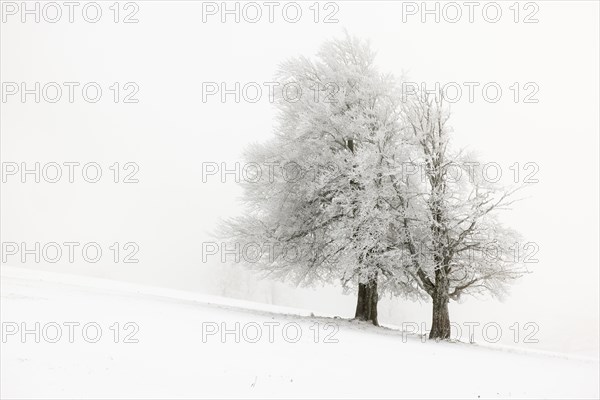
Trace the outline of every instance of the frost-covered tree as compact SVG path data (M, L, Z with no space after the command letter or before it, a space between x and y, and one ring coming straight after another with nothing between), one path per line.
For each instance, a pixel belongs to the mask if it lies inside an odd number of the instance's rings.
M385 200L384 170L389 163L384 162L385 154L393 154L399 143L398 97L392 77L380 73L374 66L374 54L367 43L347 36L343 39L326 42L314 60L303 57L291 59L281 65L277 78L282 90L276 92L276 106L279 112L275 138L266 144L253 146L246 154L246 160L259 166L258 171L270 165L269 174L258 175L244 184L244 200L248 206L245 216L229 221L225 227L225 234L244 248L257 250L245 260L268 275L291 280L297 284L340 280L346 288L358 288L356 318L377 324L377 305L380 288L403 282L396 261L386 255L394 245L388 204Z
M510 281L521 275L522 271L510 248L518 238L517 234L499 223L494 212L511 205L513 190L505 190L483 180L481 172L460 153L451 149L447 113L438 97L420 94L404 96L392 76L381 74L374 66L374 55L366 42L347 37L325 43L315 59L300 57L283 62L278 73L279 90L275 92L278 117L275 137L266 143L251 146L245 154L248 177L244 183L245 215L225 222L222 234L242 250L244 261L266 275L302 284L341 281L344 287L357 290L356 319L377 323L377 305L380 294L384 292L410 297L429 296L433 303L432 339L450 337L449 299L457 300L461 295L488 292L499 296Z
M405 98L402 119L405 125L406 145L410 147L411 161L397 168L405 173L395 176L396 197L392 199L399 216L398 224L403 228L403 250L408 252L409 257L402 258L405 269L414 279L420 288L432 298L433 312L430 338L450 338L449 299L458 300L461 295L488 292L494 295L501 295L509 282L522 275L523 269L511 250L519 239L518 234L500 223L495 213L509 206L513 201L513 194L517 188L502 188L485 180L478 164L450 148L450 129L447 124L449 114L444 106L441 94L437 95L419 93Z

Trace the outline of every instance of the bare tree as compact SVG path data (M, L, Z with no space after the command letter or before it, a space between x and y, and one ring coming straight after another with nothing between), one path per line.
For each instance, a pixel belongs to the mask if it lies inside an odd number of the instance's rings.
M403 119L406 125L405 132L413 150L410 163L403 166L404 176L395 177L396 198L395 203L400 216L398 223L403 231L402 244L409 254L408 262L403 265L423 291L432 299L433 307L430 338L446 339L450 337L450 321L448 305L450 299L458 300L462 294L490 292L494 295L501 295L509 282L522 275L523 268L510 249L519 238L517 233L501 225L494 212L507 208L514 201L513 195L519 187L506 189L485 181L477 164L463 157L461 152L453 152L450 148L450 129L447 125L449 114L443 105L443 96L418 93L406 98L403 107Z

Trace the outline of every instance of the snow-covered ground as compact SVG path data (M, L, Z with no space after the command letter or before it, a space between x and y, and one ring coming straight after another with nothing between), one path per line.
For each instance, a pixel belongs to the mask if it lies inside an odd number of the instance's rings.
M571 358L556 354L542 354L498 347L444 342L422 342L421 338L397 331L339 319L311 316L310 311L296 310L166 289L3 266L1 272L1 310L2 330L0 386L2 398L171 398L236 397L437 398L599 398L599 364L597 359ZM221 337L223 328L230 331ZM24 328L30 331L22 336Z

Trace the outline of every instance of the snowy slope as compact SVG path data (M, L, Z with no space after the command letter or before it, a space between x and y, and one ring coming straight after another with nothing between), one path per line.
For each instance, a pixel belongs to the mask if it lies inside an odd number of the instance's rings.
M436 398L598 398L599 361L456 343L423 342L416 336L403 336L401 332L338 319L311 316L309 311L287 309L184 292L3 266L1 284L1 317L3 325L0 384L2 398L169 398L236 397ZM203 330L225 328L235 331L235 323L240 323L239 343L231 332L223 341L219 333L203 337ZM35 322L40 323L38 344L35 335ZM138 343L125 343L126 336L132 333L128 340L136 339ZM23 339L22 328L33 330ZM83 324L89 324L85 338L82 331ZM72 327L72 344L69 339L69 322ZM20 330L14 334L6 334L16 327ZM57 325L63 335L57 339ZM103 332L97 337L95 327Z

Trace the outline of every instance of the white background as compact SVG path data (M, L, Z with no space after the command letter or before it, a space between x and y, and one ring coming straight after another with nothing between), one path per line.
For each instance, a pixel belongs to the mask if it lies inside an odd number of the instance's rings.
M487 299L468 299L464 304L451 304L451 318L456 321L498 321L505 330L514 322L537 322L541 349L598 356L598 169L599 51L597 2L539 1L538 24L513 23L509 3L501 2L504 17L497 24L487 23L477 11L474 23L468 23L466 14L458 23L428 21L423 24L417 14L402 23L402 2L339 2L338 24L313 23L308 3L302 3L305 16L296 25L287 22L276 12L275 23L220 22L217 15L202 23L202 2L139 2L138 24L114 24L107 3L101 3L105 14L98 24L86 23L77 13L75 23L22 22L13 15L1 27L1 82L99 82L106 91L98 104L61 101L57 104L22 102L15 95L1 105L1 158L3 162L99 162L107 176L98 184L89 184L78 178L76 183L22 183L14 176L1 186L1 233L3 242L95 241L104 244L138 242L140 264L113 264L108 255L99 263L21 263L18 257L9 258L6 264L134 281L305 308L320 313L351 317L354 310L354 295L344 296L338 286L302 290L278 283L257 282L238 268L226 266L215 259L203 264L201 243L208 240L220 218L239 214L238 187L232 180L224 184L215 179L202 183L202 162L235 163L246 144L271 137L275 113L265 94L257 104L229 101L223 105L216 96L202 103L202 82L271 82L278 64L290 56L314 55L323 41L347 33L370 40L378 55L378 67L416 82L498 82L505 91L501 100L493 105L476 93L476 102L460 101L452 106L456 146L476 151L483 160L498 162L507 174L512 163L537 162L540 182L527 190L528 197L503 217L506 222L539 245L538 264L530 266L534 273L522 279L503 303ZM380 306L381 323L430 322L430 305L386 300ZM135 161L140 167L138 184L110 183L108 165ZM130 81L139 84L138 104L113 104L107 86ZM537 104L514 103L509 87L515 82L534 82L540 87Z

